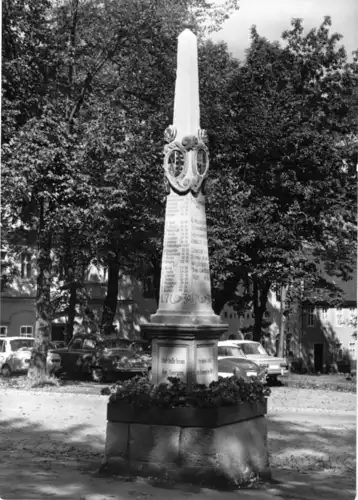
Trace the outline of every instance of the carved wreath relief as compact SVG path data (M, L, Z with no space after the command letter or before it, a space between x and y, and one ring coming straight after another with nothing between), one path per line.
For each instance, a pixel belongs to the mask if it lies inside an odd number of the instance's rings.
M181 142L175 141L176 133L176 127L172 125L166 129L164 136L168 144L164 148L164 165L165 175L171 187L177 192L183 194L191 190L193 193L198 193L201 188L208 171L209 165L209 158L208 149L205 143L207 139L206 131L198 129L198 136L193 135L184 137Z

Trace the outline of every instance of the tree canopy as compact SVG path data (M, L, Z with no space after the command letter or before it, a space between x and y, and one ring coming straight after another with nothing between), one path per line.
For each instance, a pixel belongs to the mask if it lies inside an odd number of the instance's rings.
M253 28L246 58L241 63L230 55L225 44L208 42L207 33L219 29L230 13L238 8L238 1L225 2L225 6L204 0L161 1L143 0L69 0L56 4L43 0L5 0L3 7L2 135L3 197L2 225L10 241L35 234L38 262L36 336L40 343L48 336L55 309L68 316L68 334L72 334L75 317L86 310L85 269L94 257L109 268L108 290L102 318L102 329L110 328L115 312L120 268L139 276L151 270L159 281L165 200L162 169L163 131L172 121L177 36L189 21L199 37L201 127L208 129L211 164L207 205L214 305L217 313L228 300L240 310L253 300L257 335L259 339L269 288L309 278L314 285L322 273L318 263L324 262L325 271L348 277L354 264L356 229L355 165L357 160L357 58L349 63L344 48L338 46L340 35L330 33L330 18L326 18L320 27L305 34L302 21L294 19L290 29L282 34L282 44L269 42ZM244 291L238 296L237 285L242 282Z
M214 295L217 312L228 299L240 309L243 305L243 299L249 299L254 305L256 339L260 339L262 322L269 288L309 278L314 283L322 278L322 262L325 271L348 278L355 264L356 210L355 166L357 159L356 129L357 123L357 109L356 90L358 70L356 57L349 63L344 48L336 46L341 36L329 33L330 19L326 17L321 26L305 35L302 21L293 19L291 29L282 33L284 44L272 43L259 35L254 26L251 33L251 45L233 83L227 107L230 111L230 147L213 161L216 175L213 182L213 195L208 204L211 232L212 264L214 272ZM242 283L248 293L235 296L238 282Z

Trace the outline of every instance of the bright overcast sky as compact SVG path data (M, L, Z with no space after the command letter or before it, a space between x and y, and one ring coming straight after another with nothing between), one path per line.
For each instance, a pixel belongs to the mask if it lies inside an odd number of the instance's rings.
M240 9L225 24L222 30L211 37L216 41L223 40L228 44L229 50L237 57L242 60L244 56L244 52L250 43L250 27L256 24L259 34L271 41L279 40L283 31L290 27L291 18L302 18L306 29L317 27L322 23L324 16L329 15L332 20L332 33L337 32L343 35L341 42L346 48L349 57L352 51L358 48L358 0L240 0Z

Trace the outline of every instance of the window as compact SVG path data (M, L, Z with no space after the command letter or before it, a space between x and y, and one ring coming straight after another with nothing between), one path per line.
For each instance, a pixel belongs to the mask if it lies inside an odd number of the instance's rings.
M245 357L242 350L239 347L235 346L219 346L218 349L218 356L229 357L237 357L241 358Z
M323 308L321 311L321 318L323 323L327 323L328 317L328 312L327 308Z
M20 327L20 337L32 337L33 335L33 327L31 326L25 325Z
M243 351L245 355L260 355L258 354L264 355L268 355L266 351L262 345L258 343L254 342L250 343L251 342L240 343L240 347Z
M349 351L350 357L354 360L356 360L356 341L352 341L354 342L349 342Z
M354 322L357 318L357 309L355 308L350 308L349 311L349 321L350 323Z
M81 349L82 347L82 342L83 342L82 338L77 338L73 340L69 347L73 350Z
M225 310L224 315L224 317L227 318L228 316L228 314Z
M7 326L0 326L0 337L6 337L7 335Z
M21 257L21 278L26 279L32 278L31 277L31 255L29 254L22 254Z
M309 308L307 311L307 326L310 327L314 326L314 312L313 308Z
M230 315L230 319L232 319L232 312Z
M10 341L11 351L14 352L15 352L21 349L27 350L32 348L34 344L34 339L18 339Z
M343 312L342 308L338 308L337 311L337 326L342 326L344 324L343 317Z

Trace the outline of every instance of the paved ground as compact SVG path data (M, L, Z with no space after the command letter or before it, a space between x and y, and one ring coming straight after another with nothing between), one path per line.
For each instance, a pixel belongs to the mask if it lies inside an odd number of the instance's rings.
M178 500L184 498L222 500L246 499L265 500L332 499L349 500L355 497L355 408L356 398L354 394L332 393L328 394L317 390L274 388L269 401L269 444L274 477L278 482L268 486L263 491L249 490L227 493L192 488L182 485L170 491L144 482L128 482L120 478L99 477L97 473L103 454L105 431L107 397L96 394L98 387L89 386L90 394L78 394L35 391L31 393L12 389L0 389L0 498L4 500L39 500L50 498L69 500L96 500L165 499Z

